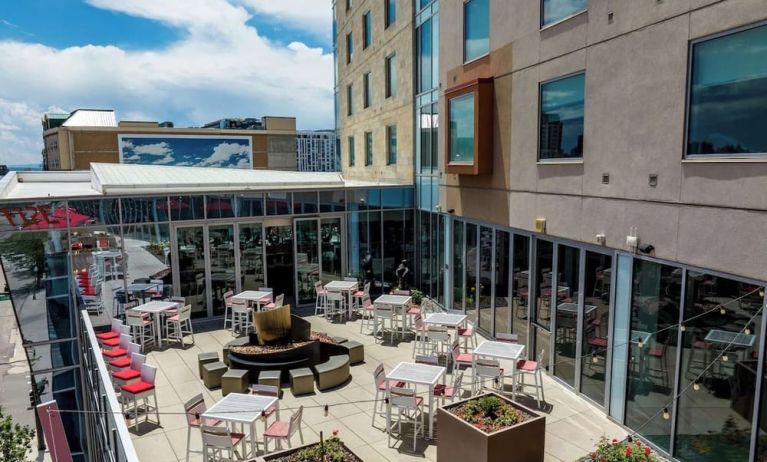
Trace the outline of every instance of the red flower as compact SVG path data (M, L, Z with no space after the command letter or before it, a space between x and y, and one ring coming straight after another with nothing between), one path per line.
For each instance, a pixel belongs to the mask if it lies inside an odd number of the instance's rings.
M625 453L626 457L630 457L631 455L631 448L628 446L627 445Z
M592 460L596 460L596 452L592 452L591 454L591 458Z
M651 451L649 447L645 447L645 451L644 449L645 455L649 456L651 453Z
M613 444L617 444L617 439L615 438L613 438L612 441Z

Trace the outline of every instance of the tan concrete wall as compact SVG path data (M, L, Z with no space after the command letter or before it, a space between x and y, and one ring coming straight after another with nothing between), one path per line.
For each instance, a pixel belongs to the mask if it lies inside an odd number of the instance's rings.
M267 130L275 130L296 131L296 118L292 117L279 117L267 116L263 117L264 127Z
M508 192L509 208L507 225L533 231L535 217L546 217L548 234L594 243L596 233L605 233L609 247L624 248L629 228L636 225L641 241L653 244L659 257L763 280L767 279L767 241L757 234L767 226L767 160L708 162L683 160L684 148L689 41L767 19L763 0L733 0L719 1L591 0L587 12L541 31L539 2L524 0L491 0L491 51L512 44L513 58L510 71L495 75L498 98L505 134L501 139L500 156L511 161L493 167L504 169L505 183L499 183L496 172L485 182ZM537 162L538 138L538 87L542 81L586 70L585 130L583 163L545 164ZM442 91L450 87L457 68L462 68L462 1L444 0L440 4L440 58ZM443 174L441 202L455 200L455 179ZM462 213L476 218L486 213L481 203L461 203ZM659 175L656 188L647 183L649 174ZM601 182L604 173L611 175L609 185ZM440 151L444 153L443 132L440 137ZM487 192L487 201L500 194ZM613 23L608 23L608 11L613 13Z
M413 2L409 0L397 0L397 22L384 29L384 2L377 0L355 0L350 11L345 11L345 5L343 1L336 5L338 54L339 132L342 171L347 178L413 183L413 134L414 130L413 95L413 32L412 28ZM385 58L396 52L397 95L385 99ZM386 128L390 125L397 125L397 163L387 166L387 139ZM371 10L373 29L373 40L367 49L363 49L363 14ZM365 145L364 134L367 130L373 133L373 165L365 166ZM371 73L372 90L370 107L363 108L364 75L367 71ZM346 65L346 35L350 30L353 34L354 58L350 65ZM346 88L349 83L353 83L353 116L347 116L347 97ZM348 136L355 136L355 166L349 166Z

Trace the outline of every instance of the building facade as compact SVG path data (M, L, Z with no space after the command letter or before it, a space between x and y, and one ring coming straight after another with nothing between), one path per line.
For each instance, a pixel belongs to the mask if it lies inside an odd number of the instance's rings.
M91 162L152 164L159 165L202 166L280 170L296 170L296 139L295 118L275 117L265 117L261 119L245 119L246 124L240 119L227 119L213 123L213 128L175 128L172 123L117 121L112 110L76 110L66 120L58 125L51 125L47 116L43 122L43 162L46 170L87 170Z
M335 172L340 171L340 161L337 150L336 136L335 131L329 130L322 131L299 131L296 136L297 150L297 159L298 171L309 172Z
M413 2L408 0L341 0L334 2L336 69L336 125L341 152L341 167L346 177L370 180L393 181L412 184L413 176L413 66Z

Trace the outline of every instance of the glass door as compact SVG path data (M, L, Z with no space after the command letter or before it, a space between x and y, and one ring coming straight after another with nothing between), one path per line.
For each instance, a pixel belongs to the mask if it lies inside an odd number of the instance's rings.
M554 375L572 387L575 386L577 343L577 331L580 307L579 298L580 249L560 244L558 247L556 288L551 287L551 304L555 318L554 345Z
M186 298L187 303L192 304L192 317L202 317L207 316L206 265L205 251L206 243L204 226L177 227L175 230L178 271L174 272L178 275L178 285L180 295Z
M478 314L478 326L485 332L492 333L492 288L493 268L494 264L493 257L493 229L486 227L479 227L479 241L478 264L479 270L477 284L477 292L479 313Z
M344 229L341 216L336 218L324 218L320 220L321 232L321 279L324 284L333 280L338 280L343 278L343 241L342 230Z
M295 256L296 260L295 264L296 272L296 289L297 305L311 304L315 300L314 283L319 280L320 271L319 248L319 221L316 217L308 219L297 219L294 221L295 225L295 241L296 251Z
M264 252L263 227L262 223L239 223L238 227L239 251L240 249L239 261L241 286L241 290L257 290L258 288L266 286L265 274L263 262Z
M210 253L210 284L208 285L212 298L212 307L213 315L219 315L224 314L225 306L224 293L229 290L236 291L236 285L234 241L234 225L230 224L208 225L208 237Z
M581 376L580 383L581 392L600 405L604 405L605 400L609 317L610 313L609 308L611 298L612 264L612 256L589 251L585 252L584 290L584 306L582 323L582 347L580 371Z
M265 225L266 278L275 296L284 294L285 298L284 303L293 305L295 300L294 295L294 260L293 223L289 220L269 220Z

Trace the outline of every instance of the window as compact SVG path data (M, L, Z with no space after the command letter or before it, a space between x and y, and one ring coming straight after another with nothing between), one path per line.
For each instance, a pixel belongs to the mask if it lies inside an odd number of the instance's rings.
M387 98L397 95L397 83L396 60L396 55L392 55L387 57L385 63L386 84L385 93Z
M439 76L438 65L438 51L439 47L438 42L438 15L432 17L419 26L416 35L417 43L416 48L418 56L417 58L418 74L417 78L418 92L421 93L438 87L438 80Z
M542 84L540 99L541 110L540 119L540 139L539 156L540 160L553 159L582 158L583 152L585 74L579 74Z
M489 51L489 0L470 0L464 3L464 62L471 61L488 53Z
M397 160L397 127L392 125L386 128L387 138L387 164L391 165L396 164Z
M346 46L347 50L346 59L347 64L351 64L353 57L353 39L352 34L351 32L346 35Z
M349 166L351 167L355 165L355 141L353 136L349 136L348 139L348 146Z
M449 163L472 163L474 160L474 152L475 136L474 123L475 101L474 93L469 93L449 100Z
M587 9L587 0L542 0L542 18L541 25L545 26L567 18Z
M373 141L372 132L365 132L365 166L369 166L373 164Z
M348 84L350 85L347 85L347 116L351 116L353 113L353 89L352 84Z
M363 49L365 49L371 44L372 40L372 21L371 14L369 11L363 15Z
M767 153L767 133L763 128L767 122L767 24L692 44L688 116L687 155L729 156Z
M347 11L351 9L352 7L352 0L346 0L346 9Z
M385 27L389 28L388 27L396 22L396 0L385 0Z
M363 75L363 107L367 109L370 105L371 99L371 91L372 91L370 74L369 72Z

